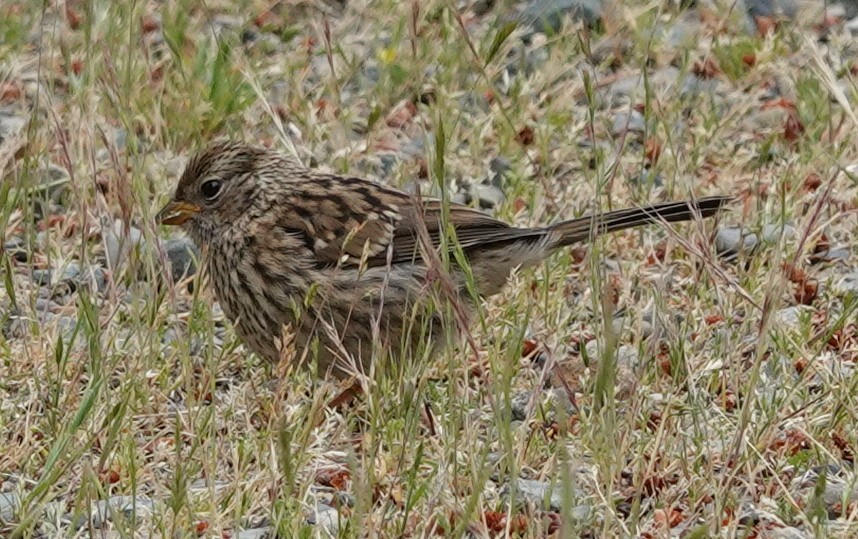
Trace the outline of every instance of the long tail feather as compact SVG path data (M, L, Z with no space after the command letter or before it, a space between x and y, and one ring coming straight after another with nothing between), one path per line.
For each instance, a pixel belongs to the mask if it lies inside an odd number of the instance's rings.
M733 198L728 196L712 196L692 201L671 202L642 207L619 210L599 215L594 215L566 221L552 225L549 229L554 232L560 232L561 238L556 247L568 245L588 240L599 235L624 229L662 221L673 222L688 221L699 218L706 218L717 214Z

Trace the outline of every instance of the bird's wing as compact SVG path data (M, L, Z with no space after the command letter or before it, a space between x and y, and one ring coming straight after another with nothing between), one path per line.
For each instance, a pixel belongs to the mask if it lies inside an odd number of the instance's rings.
M318 266L357 266L361 264L372 267L413 261L421 256L419 252L421 221L425 227L431 244L436 248L441 245L444 232L442 203L437 200L424 200L419 206L411 195L363 179L323 175L290 190L289 199L284 201L277 225L287 233L299 237L311 252ZM450 203L448 221L453 227L459 245L466 250L483 244L506 241L534 233L534 229L518 229L467 206ZM450 242L451 249L456 243Z
M419 253L421 221L425 227L432 247L439 248L446 232L451 226L455 233L454 240L448 242L449 250L459 246L466 252L473 248L506 242L541 233L533 229L522 229L513 227L478 210L464 205L450 203L445 227L443 204L440 200L426 200L419 206L411 205L394 231L392 262L403 262L413 260Z

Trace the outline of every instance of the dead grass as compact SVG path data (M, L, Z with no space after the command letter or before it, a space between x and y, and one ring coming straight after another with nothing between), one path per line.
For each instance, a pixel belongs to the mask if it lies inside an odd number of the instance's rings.
M828 55L816 45L810 16L765 36L747 35L704 6L700 38L677 50L652 28L668 28L679 15L650 3L618 8L606 19L607 34L580 32L573 26L525 45L491 13L481 19L446 2L353 2L344 10L296 2L123 3L3 4L0 12L0 107L27 125L0 145L0 223L7 238L21 237L27 260L7 248L2 254L6 327L0 352L0 491L19 493L24 503L0 529L6 537L147 537L228 536L270 524L282 538L321 534L306 519L319 502L339 508L339 536L773 537L786 526L805 536L855 536L852 459L856 448L855 297L836 285L856 264L851 238L856 192L849 166L855 160L853 59L844 36L831 37ZM241 348L204 287L169 286L162 277L166 261L152 217L172 188L187 151L221 133L292 150L304 163L405 185L417 179L427 194L438 181L453 192L487 177L489 158L500 155L511 162L498 215L521 225L550 221L596 209L697 194L732 193L741 198L726 221L762 233L765 224L792 223L797 234L730 264L714 255L712 224L647 229L600 240L586 251L562 252L536 270L515 275L504 294L488 303L473 333L477 354L466 345L395 376L370 379L368 395L352 408L335 412L324 407L337 389L285 366L265 364ZM108 269L105 289L40 287L30 278L33 269L105 264L105 234L116 219L141 231L143 241ZM93 501L132 495L142 500L103 530L92 523ZM556 504L518 504L516 479L542 480L563 492ZM612 135L615 114L641 110L645 132ZM633 98L615 97L622 80L640 76L647 59L654 63ZM809 263L825 242L847 250L842 262ZM46 186L44 168L49 162L65 170L58 194ZM806 302L806 314L785 325L786 308ZM702 86L696 96L682 90L691 72ZM661 184L636 180L645 170L659 173Z

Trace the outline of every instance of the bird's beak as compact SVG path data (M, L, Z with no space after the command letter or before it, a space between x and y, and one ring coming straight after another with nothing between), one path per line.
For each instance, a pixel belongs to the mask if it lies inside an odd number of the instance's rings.
M185 202L171 201L156 215L156 220L159 224L172 225L182 225L193 216L200 211L201 207Z

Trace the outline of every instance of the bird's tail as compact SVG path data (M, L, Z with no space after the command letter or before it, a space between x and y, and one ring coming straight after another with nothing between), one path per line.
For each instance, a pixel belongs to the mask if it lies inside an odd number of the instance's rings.
M728 196L712 196L694 200L663 203L643 207L618 210L602 214L596 214L561 222L549 227L548 231L559 233L560 238L555 248L585 241L599 235L624 229L662 221L679 222L709 217L718 213L733 198Z

